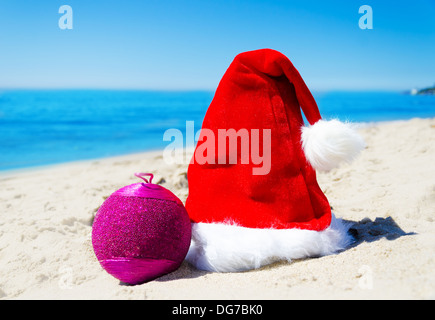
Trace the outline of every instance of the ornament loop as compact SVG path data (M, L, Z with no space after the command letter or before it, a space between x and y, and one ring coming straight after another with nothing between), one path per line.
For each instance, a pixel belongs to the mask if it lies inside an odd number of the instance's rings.
M147 183L152 183L153 175L154 174L148 173L135 173L135 176L142 179ZM145 178L145 176L149 176L150 177L149 180Z

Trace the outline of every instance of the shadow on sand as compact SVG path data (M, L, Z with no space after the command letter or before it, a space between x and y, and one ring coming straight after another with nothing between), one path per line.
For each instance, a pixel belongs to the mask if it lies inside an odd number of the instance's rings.
M365 218L358 222L347 220L342 220L350 225L349 233L354 237L355 241L351 246L347 249L355 247L364 242L372 242L377 241L383 238L390 240L394 240L400 237L404 236L415 235L416 233L412 232L408 233L401 229L392 217L382 218L377 217L373 222L369 218Z

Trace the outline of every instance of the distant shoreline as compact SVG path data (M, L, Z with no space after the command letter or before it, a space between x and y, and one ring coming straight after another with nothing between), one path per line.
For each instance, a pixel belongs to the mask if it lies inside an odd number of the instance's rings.
M430 87L432 88L424 88L426 89L419 90L417 94L420 95L435 95L435 87Z
M414 95L435 95L435 86L431 87L429 87L422 89L412 89L410 92L409 90L409 94Z

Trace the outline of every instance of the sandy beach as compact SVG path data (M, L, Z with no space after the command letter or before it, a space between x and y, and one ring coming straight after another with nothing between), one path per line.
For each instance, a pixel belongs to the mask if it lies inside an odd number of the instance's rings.
M135 286L124 285L104 271L96 260L91 243L91 233L93 216L106 197L123 186L140 181L134 176L134 172L152 172L155 176L153 181L173 191L184 202L188 194L187 164L167 164L159 151L57 165L39 168L4 172L0 174L0 299L435 299L435 118L369 124L358 129L368 145L356 161L327 173L318 173L318 182L328 198L336 216L350 222L357 240L351 247L335 255L298 261L277 263L258 270L239 273L211 273L197 270L186 262L176 271L151 282Z

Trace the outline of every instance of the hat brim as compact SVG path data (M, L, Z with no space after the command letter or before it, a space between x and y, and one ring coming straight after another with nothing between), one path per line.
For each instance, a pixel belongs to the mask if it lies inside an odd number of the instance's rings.
M192 242L186 260L200 270L219 272L237 272L255 269L279 261L290 261L303 258L324 256L336 253L346 248L352 243L353 239L348 233L349 225L332 215L331 225L324 230L318 231L295 229L258 229L241 227L231 223L192 223Z

